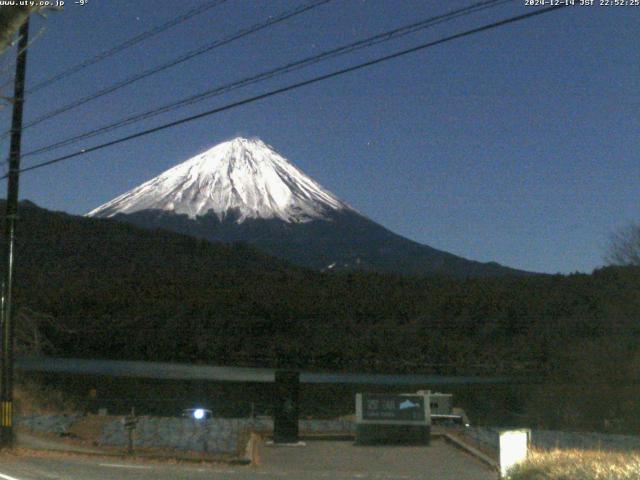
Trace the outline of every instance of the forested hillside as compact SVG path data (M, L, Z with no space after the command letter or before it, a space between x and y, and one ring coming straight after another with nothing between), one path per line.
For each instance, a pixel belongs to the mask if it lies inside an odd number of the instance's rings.
M45 330L59 355L229 363L235 362L304 365L322 368L359 368L391 371L415 369L466 370L487 364L491 369L508 369L516 365L543 371L555 368L551 360L559 349L577 341L621 334L627 339L635 335L640 302L640 269L609 268L585 275L456 280L442 277L414 278L362 273L324 274L293 267L266 256L247 246L215 244L163 231L148 231L108 220L90 219L42 210L30 204L23 204L18 234L16 290L18 305L54 318Z
M21 352L76 357L153 360L378 372L420 372L474 374L510 374L520 381L540 383L540 392L528 400L529 416L548 426L601 425L604 418L617 419L623 431L638 418L637 398L639 362L640 267L609 267L587 274L461 280L442 277L417 278L361 273L322 273L293 267L244 245L215 244L164 231L150 231L109 220L85 218L47 211L23 202L17 238L16 279L17 330Z

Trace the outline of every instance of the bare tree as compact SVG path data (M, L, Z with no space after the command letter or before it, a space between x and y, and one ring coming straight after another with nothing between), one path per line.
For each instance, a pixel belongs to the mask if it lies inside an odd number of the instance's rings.
M0 56L10 47L17 43L16 34L21 27L32 13L36 13L43 18L47 18L47 12L51 11L56 12L62 11L63 6L37 6L17 5L15 6L0 6ZM45 30L43 26L30 42L30 45Z
M612 235L608 252L605 259L609 264L616 265L631 265L640 266L640 224L634 224L621 229Z
M20 307L16 314L16 330L15 335L16 347L16 351L19 355L36 356L41 356L54 351L53 345L42 331L47 327L55 326L54 319L49 315L34 311L25 307Z
M14 35L32 12L36 11L39 7L29 6L4 6L0 8L0 54L11 44Z

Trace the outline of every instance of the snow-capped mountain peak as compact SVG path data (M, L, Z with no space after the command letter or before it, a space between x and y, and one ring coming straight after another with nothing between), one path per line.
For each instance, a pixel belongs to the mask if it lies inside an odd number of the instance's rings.
M271 147L260 140L239 137L220 144L172 168L88 213L88 216L111 217L119 213L128 214L144 210L162 210L186 215L193 218L212 212L221 220L232 214L238 223L254 218L269 219L275 218L296 223L325 218L330 211L349 209L351 208L290 163Z

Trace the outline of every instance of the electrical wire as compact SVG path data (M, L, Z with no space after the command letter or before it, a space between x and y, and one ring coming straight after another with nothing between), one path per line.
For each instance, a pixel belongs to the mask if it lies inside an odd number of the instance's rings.
M203 118L244 105L248 104L330 79L384 62L455 40L524 20L564 8L568 5L563 4L533 11L528 13L515 16L459 33L390 54L362 63L303 81L288 85L271 91L234 102L194 115L190 116L88 148L20 169L19 173L38 169L68 160L83 155L177 126ZM4 179L8 175L3 175L0 179Z
M265 21L239 31L235 33L192 51L161 65L134 75L109 86L97 92L79 99L47 113L24 125L23 131L27 129L78 107L96 99L131 85L138 81L169 69L196 57L239 39L323 5L334 0L314 0L292 10L287 11ZM5 131L0 139L6 138L11 131Z
M513 0L486 0L470 6L449 12L372 36L364 39L269 70L256 75L221 86L216 87L171 103L137 114L125 118L105 126L78 134L48 145L24 153L22 158L51 151L105 133L190 105L227 93L234 90L298 70L317 63L365 48L402 37L439 24L486 9L513 2Z
M228 0L215 0L191 9L163 24L155 27L134 37L129 39L124 42L94 56L36 84L25 92L27 95L52 85L62 79L72 75L82 70L131 47L143 41L167 30L226 2Z

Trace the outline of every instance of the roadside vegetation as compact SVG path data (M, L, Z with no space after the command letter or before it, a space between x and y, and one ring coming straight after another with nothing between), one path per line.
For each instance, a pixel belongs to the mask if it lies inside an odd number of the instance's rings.
M527 461L513 468L510 473L509 480L636 480L640 478L640 453L616 453L597 451L565 450L554 450L556 451L544 452L540 451L531 453Z
M29 414L55 414L76 412L79 411L80 405L76 398L72 395L59 389L49 385L35 378L27 379L17 376L14 391L15 412L22 415Z

